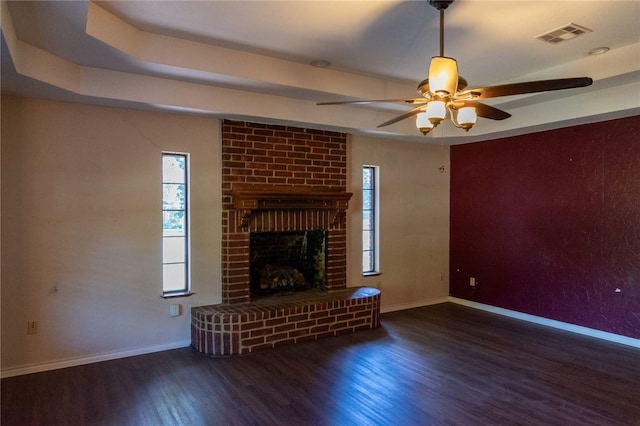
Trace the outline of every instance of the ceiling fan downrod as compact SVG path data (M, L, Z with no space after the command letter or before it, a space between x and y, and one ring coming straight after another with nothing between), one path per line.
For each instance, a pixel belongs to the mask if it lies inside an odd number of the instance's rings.
M438 10L440 14L440 56L444 58L444 10L455 0L429 0L429 4Z

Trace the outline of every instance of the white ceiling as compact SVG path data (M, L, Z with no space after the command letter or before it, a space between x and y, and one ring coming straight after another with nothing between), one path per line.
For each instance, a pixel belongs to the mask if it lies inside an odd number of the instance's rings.
M425 1L180 1L2 1L2 92L7 93L105 105L164 110L372 134L389 137L455 144L640 113L640 1L615 1L486 1L456 0L445 12L445 55L457 58L461 75L474 87L522 81L589 76L595 80L591 87L540 94L492 99L485 102L513 114L505 121L480 120L468 134L446 122L426 137L420 135L411 118L381 129L375 126L409 109L404 105L378 104L351 106L316 106L319 101L415 97L417 83L425 78L430 58L439 54L439 12ZM537 35L571 23L589 28L593 32L555 46L536 39ZM589 56L589 50L602 46L610 47L608 54ZM333 64L326 69L310 66L312 60L328 60Z

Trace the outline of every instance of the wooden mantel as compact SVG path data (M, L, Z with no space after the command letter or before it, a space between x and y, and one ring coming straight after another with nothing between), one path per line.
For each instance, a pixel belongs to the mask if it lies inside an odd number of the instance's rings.
M337 224L346 214L349 200L353 193L343 191L338 188L326 187L292 186L256 184L235 184L231 192L234 208L242 212L241 226L245 228L249 226L249 218L254 210L263 210L282 209L286 210L305 209L330 210L334 211L333 224Z

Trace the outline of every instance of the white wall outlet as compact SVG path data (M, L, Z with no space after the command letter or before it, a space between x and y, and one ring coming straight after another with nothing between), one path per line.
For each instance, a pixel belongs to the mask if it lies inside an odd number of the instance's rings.
M27 324L27 334L37 334L38 328L38 322L36 321L29 321Z
M469 281L469 285L472 287L475 287L476 285L476 281L475 277L470 277Z
M181 313L181 305L179 304L170 304L169 307L169 315L172 317L179 316Z

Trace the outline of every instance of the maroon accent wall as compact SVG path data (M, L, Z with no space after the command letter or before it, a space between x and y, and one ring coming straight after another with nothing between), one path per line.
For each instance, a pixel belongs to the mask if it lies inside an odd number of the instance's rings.
M450 292L452 296L635 338L640 338L640 116L627 118L477 143L451 147L451 179ZM479 282L475 292L469 285L470 276Z

